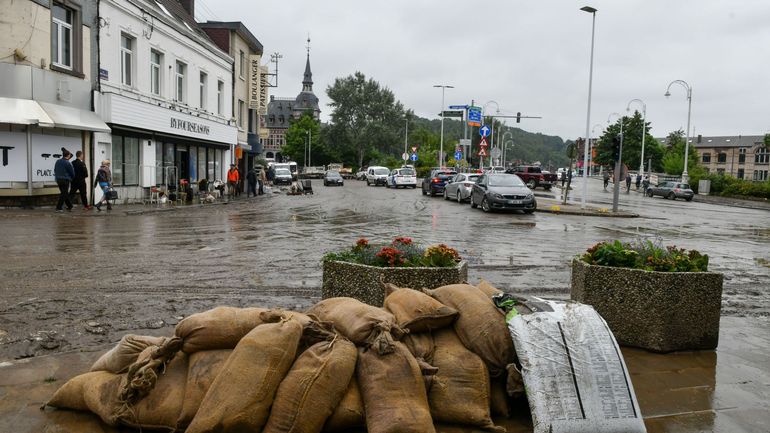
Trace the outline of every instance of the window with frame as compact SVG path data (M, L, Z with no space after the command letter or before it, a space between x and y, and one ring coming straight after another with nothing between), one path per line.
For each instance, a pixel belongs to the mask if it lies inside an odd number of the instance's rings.
M743 168L737 170L737 179L744 179L745 172Z
M718 157L717 162L721 164L726 163L726 159L727 157L726 153L722 152L721 152L717 155Z
M112 166L113 184L117 186L139 185L140 161L140 142L139 138L133 137L126 137L118 135L112 135Z
M756 181L764 181L768 179L768 170L754 170L754 175L753 180Z
M717 175L723 176L725 173L725 169L723 168L718 168L717 171Z
M710 163L711 159L711 154L709 153L703 153L702 156L702 162L705 163Z
M745 148L741 148L740 150L739 148L739 153L738 164L744 164L746 159L746 150Z
M199 83L199 94L200 108L205 110L207 106L206 96L207 88L207 74L204 72L200 72Z
M161 76L162 54L158 51L152 49L150 57L150 81L151 93L159 96L161 93Z
M239 77L242 78L244 77L245 61L245 54L241 49L239 59Z
M755 155L755 163L758 164L765 164L770 163L770 150L766 147L761 147L756 150Z
M121 62L121 84L128 86L133 86L133 53L134 39L126 34L121 34L121 44L120 48Z
M57 3L53 3L51 8L52 22L51 44L52 56L52 64L65 69L73 70L73 53L74 11Z
M185 64L177 60L175 71L175 100L179 102L185 102L185 86L186 64Z
M217 112L219 115L223 115L224 101L224 82L222 81L218 81L217 84Z
M241 129L243 129L243 115L245 103L241 100L238 100L238 112L237 116L238 126Z

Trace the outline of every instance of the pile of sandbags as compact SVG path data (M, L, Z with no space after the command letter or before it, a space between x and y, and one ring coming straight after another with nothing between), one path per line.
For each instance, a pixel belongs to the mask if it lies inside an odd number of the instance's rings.
M386 298L381 309L350 298L332 298L321 301L304 313L273 309L220 307L184 318L176 327L174 337L125 336L115 347L98 359L88 373L73 378L62 386L47 404L54 407L91 411L108 424L194 433L215 432L339 432L365 428L370 433L435 433L438 425L493 431L505 431L492 423L492 414L508 416L507 382L515 369L513 347L503 315L490 298L497 291L486 283L480 286L452 285L424 291L385 285Z

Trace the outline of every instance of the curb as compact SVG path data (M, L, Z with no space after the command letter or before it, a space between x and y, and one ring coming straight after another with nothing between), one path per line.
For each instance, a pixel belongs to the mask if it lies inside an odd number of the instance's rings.
M619 218L639 218L639 214L623 212L618 213L606 212L600 212L593 210L577 210L567 209L553 210L549 208L542 208L538 207L535 212L567 215L586 216L598 217Z

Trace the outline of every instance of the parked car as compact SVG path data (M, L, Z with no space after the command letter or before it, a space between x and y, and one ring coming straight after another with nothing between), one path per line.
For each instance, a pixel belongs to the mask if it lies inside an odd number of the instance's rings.
M291 172L289 168L277 168L275 170L274 185L291 185L293 181L293 177Z
M386 186L395 188L402 187L406 188L407 187L416 188L416 171L412 168L400 168L392 170L389 176L388 175Z
M360 170L361 171L356 172L355 176L354 176L356 180L365 180L366 178L367 172L367 168L365 167Z
M325 173L324 178L324 186L344 186L344 182L343 178L339 172L330 170Z
M557 180L557 175L552 173L544 173L540 167L536 166L518 166L511 169L506 170L506 173L514 174L520 177L522 181L526 183L527 187L533 190L539 186L543 187L546 190L550 190Z
M666 198L674 200L677 198L683 198L687 201L691 201L693 199L694 193L689 184L670 181L654 186L648 187L646 193L648 197L653 197L657 195Z
M469 200L473 186L481 175L474 173L457 173L444 188L444 198L447 200L451 199L455 200L459 203Z
M480 206L485 212L489 212L493 210L522 210L526 213L531 213L535 211L537 207L537 203L533 193L522 180L516 175L504 173L506 174L482 174L474 185L471 193L470 202L472 209Z
M435 196L439 194L443 194L445 186L448 180L457 174L455 171L446 169L433 169L428 177L423 178L421 189L423 195L428 195Z
M368 168L366 177L366 181L368 186L373 185L386 185L388 176L390 172L388 168L380 166L373 166Z

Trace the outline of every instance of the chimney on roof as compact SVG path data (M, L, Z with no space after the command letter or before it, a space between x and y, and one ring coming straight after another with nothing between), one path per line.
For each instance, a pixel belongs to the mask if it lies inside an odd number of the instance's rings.
M194 11L195 9L195 0L178 0L181 5L188 13L191 17L195 17Z

